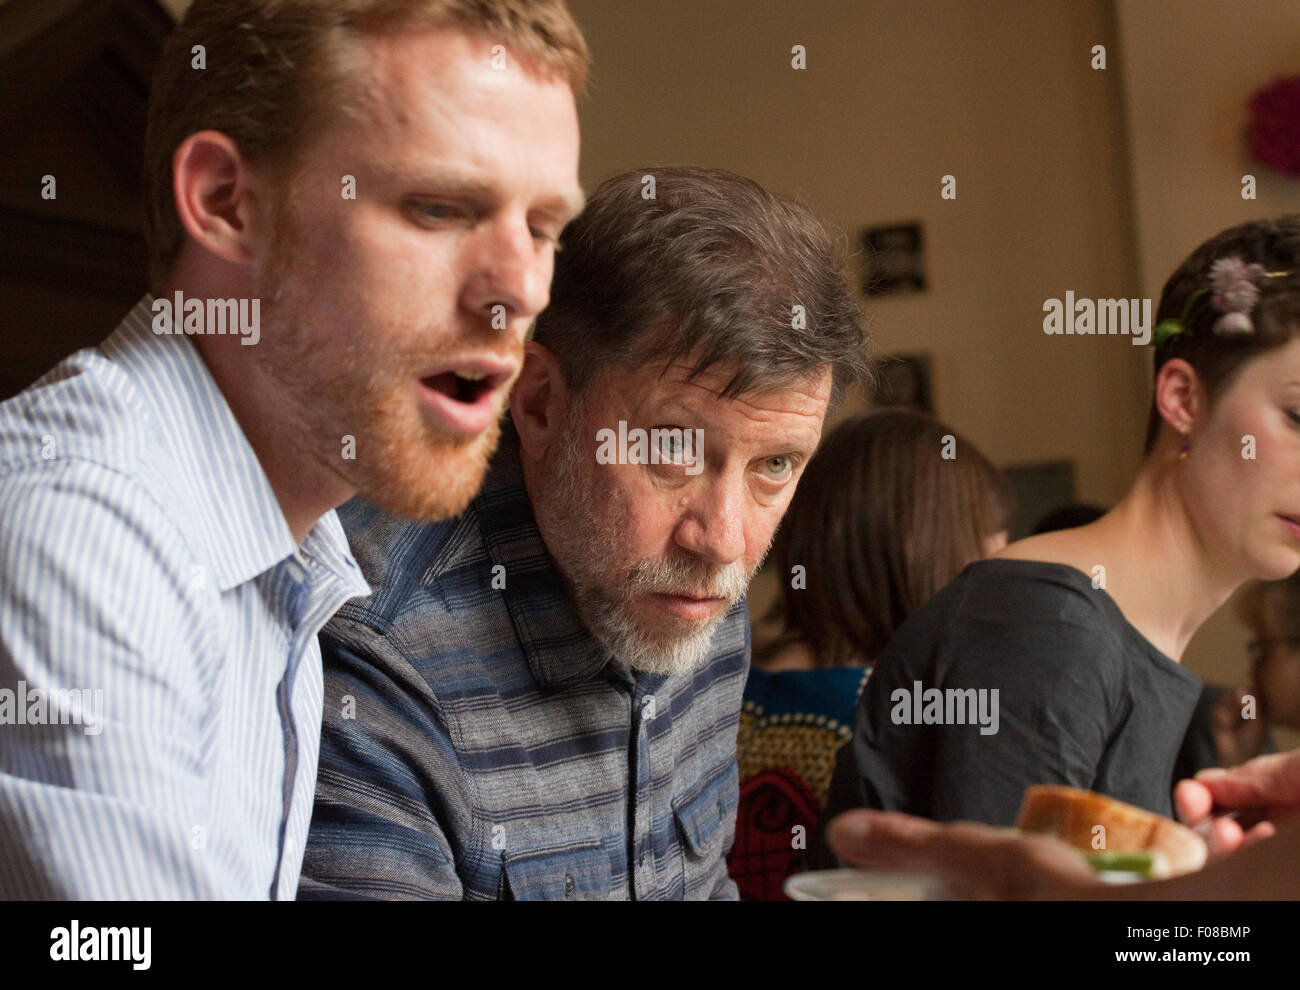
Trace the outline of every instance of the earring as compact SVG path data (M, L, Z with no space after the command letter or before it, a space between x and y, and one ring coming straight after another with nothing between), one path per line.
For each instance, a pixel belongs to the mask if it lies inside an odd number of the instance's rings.
M1182 461L1187 459L1191 447L1190 434L1181 434L1178 460Z

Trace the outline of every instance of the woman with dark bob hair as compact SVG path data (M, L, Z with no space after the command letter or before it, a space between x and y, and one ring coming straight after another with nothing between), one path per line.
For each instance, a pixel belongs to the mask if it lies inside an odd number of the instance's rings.
M850 740L857 699L870 667L905 618L970 563L1005 545L1011 501L1001 475L972 445L929 416L906 409L883 409L845 420L827 437L802 478L775 542L771 565L782 580L782 593L756 632L753 665L746 685L738 744L741 784L736 838L728 864L744 898L776 899L787 876L803 867L801 838L811 837L822 810L836 751Z
M1111 511L1087 526L1029 537L970 567L908 619L879 660L860 702L853 746L856 798L863 805L944 820L963 819L1010 826L1028 785L1057 784L1087 788L1168 816L1172 813L1171 779L1175 758L1199 696L1200 681L1178 662L1195 631L1245 580L1286 578L1300 567L1300 216L1230 228L1197 249L1168 280L1159 305L1154 337L1154 395L1143 462L1129 491Z

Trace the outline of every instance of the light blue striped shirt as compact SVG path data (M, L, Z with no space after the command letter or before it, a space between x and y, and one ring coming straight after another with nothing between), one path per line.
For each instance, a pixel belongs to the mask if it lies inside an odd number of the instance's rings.
M369 593L335 515L330 511L297 546L252 448L190 339L152 332L151 297L145 297L101 346L73 354L30 388L0 406L0 898L292 898L296 891L316 778L322 708L322 679L317 631L345 600Z

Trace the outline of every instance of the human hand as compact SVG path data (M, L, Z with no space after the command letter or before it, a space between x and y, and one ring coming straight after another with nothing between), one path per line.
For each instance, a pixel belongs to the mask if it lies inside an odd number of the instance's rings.
M970 823L941 824L899 813L861 809L839 815L828 825L827 840L840 859L853 866L923 873L942 879L955 899L1071 899L1106 896L1109 889L1077 850L1055 838Z
M1300 751L1258 757L1239 766L1227 769L1215 768L1202 771L1194 778L1179 782L1174 793L1175 808L1180 819L1200 832L1206 839L1212 856L1220 856L1251 842L1274 835L1276 823L1300 811Z

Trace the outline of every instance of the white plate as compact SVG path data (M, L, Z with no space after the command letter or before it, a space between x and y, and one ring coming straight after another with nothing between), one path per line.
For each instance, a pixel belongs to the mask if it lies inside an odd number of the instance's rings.
M1098 879L1107 884L1118 885L1147 882L1148 878L1142 874L1134 872L1102 870L1097 872Z
M834 869L808 872L792 876L784 883L784 893L793 900L810 901L842 900L865 901L917 901L946 899L946 889L940 880L923 875L860 869Z

